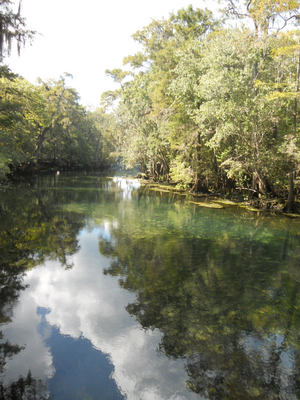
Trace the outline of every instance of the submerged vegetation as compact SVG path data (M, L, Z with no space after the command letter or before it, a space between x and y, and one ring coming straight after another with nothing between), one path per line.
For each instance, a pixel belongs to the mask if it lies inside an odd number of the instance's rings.
M141 45L141 51L124 59L127 70L115 69L105 72L121 85L119 90L104 92L101 97L101 108L91 111L80 105L78 93L66 84L68 73L57 80L39 81L36 86L14 74L2 63L0 74L0 178L10 171L17 172L34 170L65 169L100 169L119 163L129 168L139 164L143 177L176 183L176 190L190 190L195 193L207 193L211 191L225 195L238 189L242 196L252 199L254 207L260 207L263 200L280 199L286 212L296 211L300 163L299 118L300 33L297 28L299 17L299 1L284 2L259 0L242 2L224 0L221 19L216 19L210 10L194 10L192 6L171 14L168 19L155 20L132 36ZM250 21L250 26L230 27L232 17ZM9 1L2 1L0 19L8 12ZM11 22L11 31L15 30L15 36L1 38L9 44L17 35L17 30ZM31 38L35 33L22 30L24 39ZM2 60L7 51L2 44Z

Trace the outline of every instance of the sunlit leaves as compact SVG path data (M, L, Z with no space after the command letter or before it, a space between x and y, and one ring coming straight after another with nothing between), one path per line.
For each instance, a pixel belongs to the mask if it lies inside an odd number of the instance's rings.
M223 3L226 6L221 10L227 15L234 16L238 18L243 18L250 19L253 21L256 33L268 33L269 29L274 29L277 31L282 29L289 23L297 23L299 16L299 0L259 0L249 1L247 0L243 2L238 0L224 0Z

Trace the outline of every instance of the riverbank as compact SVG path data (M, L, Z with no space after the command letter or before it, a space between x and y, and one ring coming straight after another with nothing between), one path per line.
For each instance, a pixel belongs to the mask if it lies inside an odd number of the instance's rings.
M152 191L163 192L186 197L189 202L202 207L210 208L214 208L237 207L246 209L253 212L262 212L274 214L281 214L289 217L296 218L300 218L300 203L296 201L297 209L294 213L286 212L286 200L279 198L271 198L264 196L257 198L249 193L249 191L240 189L235 189L230 193L225 195L217 192L197 193L177 188L175 183L157 183L154 181L147 179L143 179L138 176L133 179L136 179L143 185L147 187Z
M256 197L247 189L234 189L229 193L225 193L208 191L205 193L198 193L183 189L178 187L176 183L158 182L139 173L135 169L126 174L126 178L135 179L150 190L162 193L171 193L178 196L184 196L188 202L197 206L201 207L221 209L221 208L236 207L243 208L252 212L261 212L273 214L280 214L292 218L300 218L300 203L296 201L296 211L287 213L286 208L287 199L266 196ZM52 164L51 166L43 164L36 169L25 168L14 173L8 174L6 179L0 181L0 188L9 185L10 182L32 178L35 175L52 173L59 174L62 172L76 172L83 171L86 173L93 172L107 175L111 174L112 170L108 168L98 169L86 168L77 166L69 169L62 165ZM114 171L116 174L124 177L122 171Z

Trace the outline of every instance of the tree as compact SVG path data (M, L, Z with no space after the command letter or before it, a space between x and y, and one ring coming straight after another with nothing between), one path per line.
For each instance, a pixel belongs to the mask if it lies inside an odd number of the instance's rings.
M242 3L238 0L224 0L225 8L221 10L226 16L233 16L242 19L244 18L251 19L254 25L256 35L267 34L271 28L277 31L281 30L290 22L298 22L300 16L299 11L300 2L297 0L290 0L286 1L278 0L247 0Z
M126 135L124 132L121 152L128 165L140 164L143 171L147 170L158 180L160 176L169 180L171 149L170 150L169 132L171 128L173 111L171 107L173 100L168 89L174 76L174 70L179 60L176 50L185 48L190 40L204 38L207 33L214 29L219 24L213 19L211 11L195 9L191 7L179 10L177 14L171 14L168 20L160 20L154 21L142 30L135 33L132 37L143 46L143 52L124 58L124 64L129 64L136 72L125 84L121 84L119 95L124 113L118 114L126 117ZM128 75L120 70L112 70L111 74L116 82ZM124 112L126 107L129 112Z
M1 126L0 137L0 141L1 145L0 152L3 158L3 172L8 172L8 165L21 165L19 164L30 162L36 142L36 134L39 130L41 125L45 124L47 119L46 110L46 101L36 86L31 84L24 79L17 76L11 73L7 69L7 73L0 78L0 122Z
M283 157L283 161L284 170L288 178L288 199L285 209L290 212L295 211L296 207L294 195L294 178L298 174L300 163L300 149L298 119L299 78L300 62L299 31L292 31L281 35L281 45L274 54L274 59L278 64L277 70L280 71L280 79L277 80L277 84L269 98L271 102L278 99L281 101L285 114L286 128L283 142L280 151ZM289 114L289 119L286 118Z
M90 165L92 162L92 151L88 139L90 128L90 122L87 117L87 113L84 107L79 104L79 95L76 90L66 85L66 78L71 76L66 74L58 80L39 81L39 89L46 101L47 106L46 111L47 117L43 124L39 124L39 131L33 156L37 162L42 160L56 162L60 165L71 166L76 166Z
M193 42L188 50L182 53L181 59L176 70L177 76L170 87L176 99L175 105L190 117L196 124L200 133L200 139L206 148L210 149L210 154L201 149L201 161L210 160L210 169L215 175L215 179L219 180L218 173L225 174L227 179L233 179L242 187L247 187L259 194L274 190L279 172L280 162L279 149L284 136L284 129L282 107L282 103L278 98L272 102L269 97L274 90L278 69L272 55L281 42L275 37L270 37L260 41L250 30L225 30L213 34L203 42ZM258 84L267 80L271 85L268 87ZM256 65L258 74L253 73Z
M0 64L2 64L4 58L10 55L13 41L17 43L18 54L20 54L21 45L31 41L36 33L36 32L26 29L25 19L21 15L21 0L16 14L11 7L14 3L10 0L0 0ZM0 129L0 179L4 178L5 174L9 172L8 164L11 162L11 157L12 141L10 141L10 149L7 148L7 128L13 125L14 121L14 113L18 104L14 103L10 104L7 98L3 100L2 95L0 98L0 114L1 112ZM9 81L11 84L16 77L5 65L0 65L0 79L4 79L6 81L5 86Z
M18 11L15 13L10 6L14 4L12 0L1 0L0 3L0 62L2 62L5 56L10 54L13 40L17 42L17 46L18 52L20 55L21 46L27 42L31 42L35 36L36 32L31 30L26 29L26 25L25 20L21 15L21 0L19 2Z
M94 151L94 155L93 162L94 168L105 167L109 167L112 162L115 161L114 153L115 149L113 145L114 125L114 118L113 114L107 114L103 108L96 108L98 109L88 112L87 116L91 123L90 132L91 147Z

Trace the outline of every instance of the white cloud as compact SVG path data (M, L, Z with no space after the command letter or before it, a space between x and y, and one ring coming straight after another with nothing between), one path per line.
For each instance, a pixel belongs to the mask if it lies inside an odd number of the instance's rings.
M50 349L46 347L37 329L40 319L36 312L36 304L29 291L25 291L22 295L20 301L14 311L15 318L12 323L1 327L5 339L9 341L13 345L25 346L25 348L9 360L6 367L4 376L2 378L5 385L12 380L17 380L20 375L26 376L29 369L34 377L42 379L45 377L51 377L53 373L52 360Z

